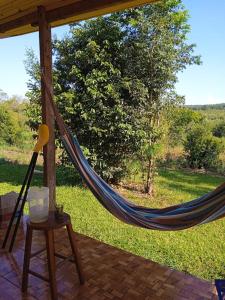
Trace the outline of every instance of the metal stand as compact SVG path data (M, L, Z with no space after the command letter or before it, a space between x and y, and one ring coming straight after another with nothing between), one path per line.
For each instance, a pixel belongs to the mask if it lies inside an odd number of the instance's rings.
M11 252L12 251L15 240L20 222L24 207L27 197L28 192L33 175L38 155L38 153L34 152L31 159L26 175L19 194L13 213L8 226L4 240L1 248L5 248L11 231L14 220L16 219L16 222L11 241L9 248L9 252Z

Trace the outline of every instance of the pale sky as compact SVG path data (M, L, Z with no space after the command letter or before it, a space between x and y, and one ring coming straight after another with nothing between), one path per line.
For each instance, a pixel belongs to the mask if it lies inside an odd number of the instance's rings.
M178 93L186 96L186 104L202 104L225 103L225 0L182 0L190 13L190 18L189 22L192 28L192 32L189 36L189 41L196 44L196 54L201 54L203 63L201 66L196 66L188 67L183 73L179 74L179 81L176 86ZM27 90L26 83L29 80L24 68L25 52L26 48L33 48L38 56L38 33L27 34L27 35L0 40L0 88L10 96L16 94L24 97ZM61 37L68 31L68 26L65 26L53 29L53 33Z
M196 53L201 55L203 63L201 66L196 66L188 67L179 77L179 82L177 85L177 92L186 96L186 104L206 104L225 103L225 0L184 0L183 2L189 11L190 15L189 23L191 24L192 30L189 38L191 42L196 44Z

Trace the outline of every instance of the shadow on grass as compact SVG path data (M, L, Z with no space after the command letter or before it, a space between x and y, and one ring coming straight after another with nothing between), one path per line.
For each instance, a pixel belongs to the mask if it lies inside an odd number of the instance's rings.
M216 186L224 181L224 179L219 177L214 177L210 175L192 173L183 171L165 170L160 170L159 173L160 176L157 178L158 186L163 189L180 191L181 193L185 193L192 194L196 196L200 196L210 191ZM10 162L0 157L0 182L4 182L12 184L17 186L22 184L24 178L27 171L28 165ZM72 167L66 167L58 166L57 169L57 186L82 186L82 181L77 171ZM39 172L34 174L32 185L42 185L43 179L42 172ZM38 166L37 165L36 170L42 171L42 167ZM128 188L132 191L132 187Z
M18 185L22 185L25 175L27 171L28 166L29 165L10 162L4 159L5 158L0 158L0 182L3 182L12 184L17 186ZM57 167L57 183L56 181L57 186L67 186L82 185L82 181L79 176L77 172L74 168L66 167ZM35 173L32 180L32 185L38 186L42 185L43 179L42 169L40 166L36 166L35 170L40 171Z
M224 182L224 178L220 177L214 177L211 175L203 174L199 174L185 171L175 170L177 171L169 170L160 170L159 174L163 180L164 181L159 180L159 184L163 187L167 189L176 190L186 193L189 193L201 196L202 195L211 191L218 185Z

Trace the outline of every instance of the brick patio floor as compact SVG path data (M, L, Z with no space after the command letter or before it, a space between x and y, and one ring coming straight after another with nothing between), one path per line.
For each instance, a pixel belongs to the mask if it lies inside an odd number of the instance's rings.
M55 259L58 265L57 272L57 277L58 299L95 300L107 300L111 299L116 300L170 300L174 299L185 300L190 300L217 299L215 289L211 283L175 270L108 245L83 235L75 234L75 238L81 255L86 282L83 286L79 285L76 269L74 264L68 261L63 264L60 258ZM24 249L24 243L25 233L24 226L21 226L15 247L12 254L7 253L6 251L0 250L0 300L24 300L31 299L40 300L50 299L49 284L29 274L29 286L27 294L22 294L20 290ZM67 236L65 230L57 230L55 234L56 251L64 255L71 255ZM46 254L43 252L31 260L31 269L44 275L47 276L46 263ZM33 239L33 252L44 247L44 240L40 233L36 233ZM4 232L0 231L0 243Z

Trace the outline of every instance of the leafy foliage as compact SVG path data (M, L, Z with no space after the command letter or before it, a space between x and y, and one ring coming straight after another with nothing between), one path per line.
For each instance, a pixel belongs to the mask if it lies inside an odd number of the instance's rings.
M56 39L54 43L55 59L54 69L55 87L55 99L65 121L77 136L89 160L98 172L108 181L118 181L126 172L125 158L137 151L139 135L139 122L136 118L138 105L137 101L132 101L132 96L129 89L132 84L129 79L124 74L123 70L126 64L122 42L124 34L119 23L115 23L106 17L93 20L77 25L71 27L70 35L66 37L61 41ZM28 95L32 103L38 104L40 95L38 82L39 78L37 63L30 52L27 66L31 73L33 81L29 86L31 92ZM39 110L35 104L27 108L31 127L35 128L37 123Z
M161 142L164 132L163 125L163 115L168 108L183 102L183 98L176 95L174 88L177 78L177 72L183 70L188 65L201 63L199 57L193 55L194 45L186 43L187 35L190 29L187 23L188 15L180 0L172 0L153 5L147 5L140 8L132 9L73 25L68 35L61 40L56 38L54 42L54 81L55 99L65 121L76 134L92 165L106 180L117 182L126 174L126 161L138 155L143 162L147 176L146 192L153 183L155 165L154 161L156 154L161 147ZM38 106L40 97L40 78L38 63L32 53L28 52L27 69L31 79L28 86L30 90L28 94L31 104L27 110L31 127L35 128L40 117L40 107Z
M16 139L17 139L16 136L17 129L15 120L12 118L10 114L4 107L0 106L0 130L1 142L4 143L12 144L15 143Z
M186 155L188 163L191 168L208 168L216 166L220 154L224 147L222 141L218 138L214 137L208 128L204 126L198 125L193 128L187 135L187 139L184 146L185 146Z
M213 135L220 138L223 137L225 137L225 122L222 122L218 124L213 128Z
M25 124L25 118L23 113L24 109L24 103L16 96L14 96L10 98L7 97L5 101L0 102L0 143L5 144L21 146L21 141L22 141L26 142L24 140L29 134Z
M174 146L183 144L183 143L186 139L187 134L192 128L194 126L203 122L204 122L204 118L202 114L200 112L196 111L193 110L186 107L178 107L180 108L173 109L168 120L170 124L169 135L169 141L170 145Z
M184 102L184 98L176 94L174 86L177 80L177 72L185 69L187 65L196 64L200 64L200 57L193 55L195 44L187 44L187 35L190 29L187 22L188 18L188 14L179 0L173 1L163 1L156 5L148 5L143 8L130 10L115 15L115 18L119 20L126 34L126 38L125 42L128 60L126 71L128 76L132 78L139 88L138 91L139 98L142 102L139 112L139 117L142 122L142 141L139 154L140 158L143 162L145 181L145 189L147 193L152 194L153 190L154 176L156 168L155 160L159 152L157 149L161 149L163 136L165 135L165 115L168 111L173 109Z

